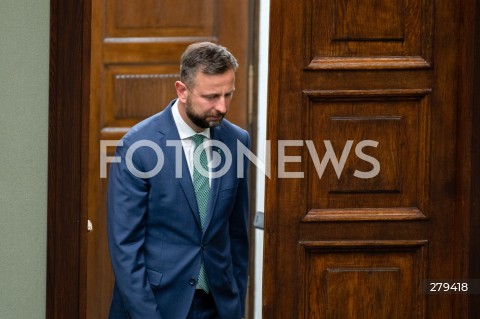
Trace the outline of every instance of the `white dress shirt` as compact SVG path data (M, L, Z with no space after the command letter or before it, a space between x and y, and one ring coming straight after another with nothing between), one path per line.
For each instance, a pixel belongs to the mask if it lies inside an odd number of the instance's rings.
M192 140L192 135L199 134L204 135L206 139L203 141L210 140L210 128L206 128L203 132L197 132L192 129L183 119L180 114L178 108L178 99L172 107L172 115L178 131L182 144L183 149L189 170L191 178L193 179L193 158L195 146ZM206 150L208 163L210 163L211 155L210 153L211 149L209 146Z

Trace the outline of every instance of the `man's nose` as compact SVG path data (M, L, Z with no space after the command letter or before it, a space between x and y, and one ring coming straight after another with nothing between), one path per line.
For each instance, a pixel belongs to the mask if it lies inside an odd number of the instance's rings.
M215 106L215 110L218 112L223 114L227 112L228 104L227 99L224 97L220 97L217 101L216 105Z

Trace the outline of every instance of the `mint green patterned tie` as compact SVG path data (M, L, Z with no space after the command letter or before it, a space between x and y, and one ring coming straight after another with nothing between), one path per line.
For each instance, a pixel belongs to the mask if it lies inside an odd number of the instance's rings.
M204 229L205 222L209 197L210 188L208 174L208 163L205 148L201 151L196 151L198 146L202 144L204 139L203 135L197 134L191 137L195 145L193 160L193 183L196 195L197 203L199 210L199 214L202 230ZM201 289L208 293L209 293L208 281L207 281L204 264L202 259L197 285L197 289Z

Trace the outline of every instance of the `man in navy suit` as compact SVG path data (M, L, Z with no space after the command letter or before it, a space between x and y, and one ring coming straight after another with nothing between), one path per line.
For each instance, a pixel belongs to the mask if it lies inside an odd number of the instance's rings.
M115 162L111 164L108 189L108 239L115 280L110 318L161 319L208 318L239 319L244 317L247 281L249 248L247 233L248 229L248 200L247 173L248 163L243 153L250 145L250 138L247 132L224 119L232 99L235 88L235 73L238 62L227 49L217 44L203 42L190 45L181 57L180 78L175 84L178 98L170 103L166 109L134 126L122 139L117 146ZM201 171L195 157L203 152L209 164L201 187L195 180ZM203 144L193 143L199 134ZM198 196L197 187L204 194Z

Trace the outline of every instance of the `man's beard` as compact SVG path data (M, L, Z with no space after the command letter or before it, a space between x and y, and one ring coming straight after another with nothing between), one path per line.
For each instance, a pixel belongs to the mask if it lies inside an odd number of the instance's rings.
M195 113L192 106L191 101L190 102L188 98L187 99L185 106L185 110L186 114L191 121L197 126L204 129L209 128L211 128L219 125L223 119L225 115L226 114L219 113L202 115ZM216 117L221 116L220 120L214 121L210 121L206 119L210 116L212 116Z

